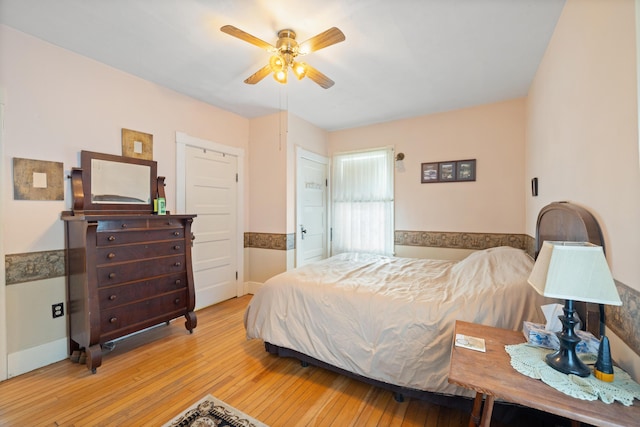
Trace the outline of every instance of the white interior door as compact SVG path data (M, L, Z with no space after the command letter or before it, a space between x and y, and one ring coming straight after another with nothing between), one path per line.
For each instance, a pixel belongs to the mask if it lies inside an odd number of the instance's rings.
M328 248L328 174L329 159L299 148L297 154L297 209L296 252L296 266L301 266L310 262L327 258Z
M187 146L185 152L185 200L186 212L197 214L192 226L194 237L192 252L192 260L196 298L196 309L204 307L238 296L237 276L238 264L236 255L237 235L237 157L212 150Z

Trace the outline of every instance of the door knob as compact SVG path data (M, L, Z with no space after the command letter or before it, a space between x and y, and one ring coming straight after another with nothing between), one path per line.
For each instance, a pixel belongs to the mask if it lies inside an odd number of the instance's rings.
M301 239L303 240L305 235L307 232L307 231L304 227L303 225L300 226L301 230Z

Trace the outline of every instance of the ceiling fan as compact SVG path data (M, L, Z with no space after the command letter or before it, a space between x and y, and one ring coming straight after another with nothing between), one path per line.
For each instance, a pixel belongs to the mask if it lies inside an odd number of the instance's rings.
M296 58L332 45L345 40L345 36L339 28L333 27L301 43L296 42L296 33L290 29L283 29L278 32L278 39L275 46L241 30L231 25L225 25L219 29L225 33L257 46L273 54L270 58L269 63L248 78L244 82L248 84L256 84L272 72L275 80L282 84L287 82L288 69L291 68L295 76L300 80L306 76L326 90L334 85L333 81L315 68L304 62L298 62Z

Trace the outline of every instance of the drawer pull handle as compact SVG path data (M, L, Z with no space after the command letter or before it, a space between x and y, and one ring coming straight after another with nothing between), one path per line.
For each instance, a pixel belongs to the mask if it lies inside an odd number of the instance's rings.
M117 299L117 296L115 295L110 295L109 298L110 301L113 301Z
M180 245L175 245L174 248L176 250L180 250L181 246L180 248Z
M108 277L110 278L108 279L112 279L116 277L116 274L112 272L113 273L109 273Z
M108 259L112 259L115 258L116 254L114 253L109 253L107 256Z
M181 284L181 280L179 279L178 278L175 282L176 285L180 285Z
M176 305L180 303L180 298L176 298L174 301L174 302Z
M174 266L179 267L181 266L181 262L176 262L174 265Z
M123 228L127 228L129 226L125 223L124 223L120 226Z
M174 234L174 236L180 236L180 232L178 231L176 231L172 234Z
M117 319L116 317L113 317L109 319L109 321L111 324L116 323Z
M111 242L116 240L116 237L112 235L111 235L106 239Z

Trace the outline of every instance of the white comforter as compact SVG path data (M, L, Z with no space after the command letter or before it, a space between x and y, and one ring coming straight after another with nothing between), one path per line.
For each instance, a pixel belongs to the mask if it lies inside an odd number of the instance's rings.
M540 307L544 302L527 282L534 261L522 251L508 247L499 247L473 253L461 262L403 258L358 254L343 254L278 275L268 280L253 297L245 314L245 325L248 338L258 338L276 345L295 350L354 373L395 385L447 394L472 395L469 391L447 383L452 337L456 319L496 326L513 330L521 330L523 320L542 321Z

